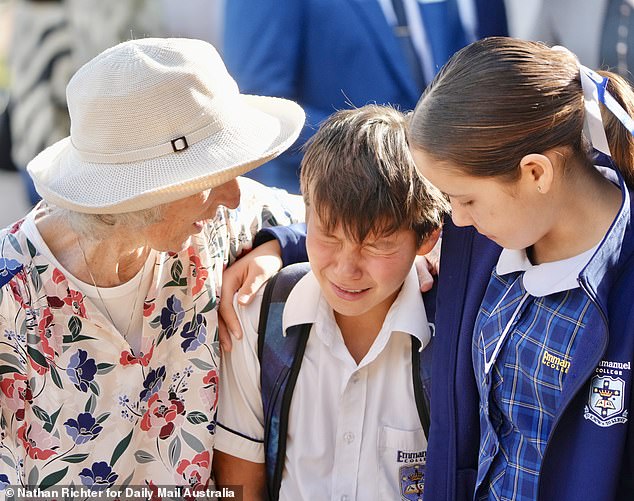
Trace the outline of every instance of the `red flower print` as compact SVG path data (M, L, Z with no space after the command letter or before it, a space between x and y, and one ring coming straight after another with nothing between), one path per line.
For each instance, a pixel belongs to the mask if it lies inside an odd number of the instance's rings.
M29 304L28 298L23 298L22 294L17 284L13 279L9 283L10 288L12 292L14 299L20 304L23 309L27 309ZM21 274L19 272L14 278L19 278Z
M19 230L22 225L24 221L24 219L21 219L19 220L13 224L9 231L10 234L15 234Z
M62 342L62 334L55 324L53 315L50 308L45 308L42 312L42 317L38 324L38 331L42 345L42 351L48 360L53 360L54 356L60 353Z
M185 408L183 402L179 399L173 393L169 394L164 391L159 391L151 396L148 402L148 409L144 415L141 422L141 429L148 432L148 435L152 438L158 437L164 440L170 437L174 431L176 427L181 426L185 419Z
M209 483L211 476L210 454L208 450L195 455L191 461L184 459L179 461L176 470L180 477L176 478L177 482L184 480L186 485L190 487L193 490L197 491L206 489Z
M59 284L65 281L66 279L65 275L59 269L55 268L53 271L52 275L52 279L55 284Z
M9 377L4 377L0 383L0 392L6 397L2 401L7 408L15 413L16 420L23 421L25 412L25 402L32 402L33 396L27 380L27 377L19 373L15 373L13 378Z
M152 301L145 301L143 305L143 313L144 317L148 317L152 314L155 309L156 304Z
M138 357L126 350L121 352L119 363L124 366L139 364L144 367L147 367L153 355L154 345L152 344L149 352L145 354L141 352Z
M47 362L46 365L42 365L34 359L32 357L30 353L30 351L27 356L29 364L32 368L34 370L40 375L44 375L45 374L49 371L49 366Z
M208 276L208 271L203 267L201 262L200 257L194 254L194 250L191 246L188 250L191 271L191 275L195 280L195 284L192 289L192 292L194 295L199 293L202 289Z
M84 297L81 292L69 289L67 291L67 296L63 300L65 304L71 307L74 314L86 319L86 312L84 304Z
M204 386L200 388L200 394L201 400L207 404L208 409L212 411L215 410L218 402L218 388L219 378L217 368L209 371L203 379Z
M46 432L39 423L34 422L27 427L27 423L24 423L18 430L18 437L21 441L29 457L33 459L45 460L56 454L56 450L60 445L59 439Z
M148 486L152 494L149 501L162 501L162 498L159 496L158 491L158 487L154 484L152 480L150 480L148 484Z

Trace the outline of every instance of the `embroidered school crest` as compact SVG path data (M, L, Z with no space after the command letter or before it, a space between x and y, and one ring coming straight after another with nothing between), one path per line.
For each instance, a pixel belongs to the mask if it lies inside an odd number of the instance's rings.
M425 466L420 464L410 464L401 467L399 471L400 477L400 483L401 499L404 501L422 501L424 489L425 470Z
M596 375L592 378L591 382L588 402L585 407L584 417L596 424L602 427L607 427L619 423L626 423L628 412L624 408L625 381L620 378L616 378L609 376L602 376Z

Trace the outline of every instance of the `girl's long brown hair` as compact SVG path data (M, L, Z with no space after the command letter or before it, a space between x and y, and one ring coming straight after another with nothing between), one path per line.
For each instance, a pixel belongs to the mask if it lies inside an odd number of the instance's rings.
M567 51L555 50L541 43L502 37L492 37L475 42L455 54L431 83L421 98L413 114L410 126L410 143L433 157L454 163L467 174L484 177L499 176L511 180L517 177L520 160L527 154L544 152L556 147L570 147L574 156L591 165L591 148L582 133L585 113L578 64L573 54ZM631 134L608 110L602 109L606 133L614 160L629 186L634 188L634 142ZM609 72L599 72L609 78L608 90L632 117L634 110L634 91L623 78Z

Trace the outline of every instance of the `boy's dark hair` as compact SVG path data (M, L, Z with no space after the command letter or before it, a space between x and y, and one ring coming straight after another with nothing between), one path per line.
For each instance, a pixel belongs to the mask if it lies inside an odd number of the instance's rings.
M407 138L408 119L403 113L388 106L368 105L361 108L336 112L323 122L318 131L308 142L301 169L301 188L306 206L314 208L327 231L332 231L340 225L348 237L360 243L369 235L385 236L402 229L416 231L418 246L432 232L441 226L443 215L449 211L449 205L439 190L418 174L409 150Z

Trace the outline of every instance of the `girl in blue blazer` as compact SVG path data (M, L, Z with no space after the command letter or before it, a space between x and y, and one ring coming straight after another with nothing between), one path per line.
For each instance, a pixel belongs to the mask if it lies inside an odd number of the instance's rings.
M600 75L580 65L571 52L537 43L506 38L490 38L472 44L455 55L426 90L413 115L409 134L418 170L450 198L453 224L445 228L441 258L426 490L424 499L602 500L634 498L634 453L629 414L632 408L632 360L634 356L634 238L631 195L634 177L633 121L629 118L634 110L634 93L622 78L605 72ZM617 168L600 168L593 147L612 157Z

